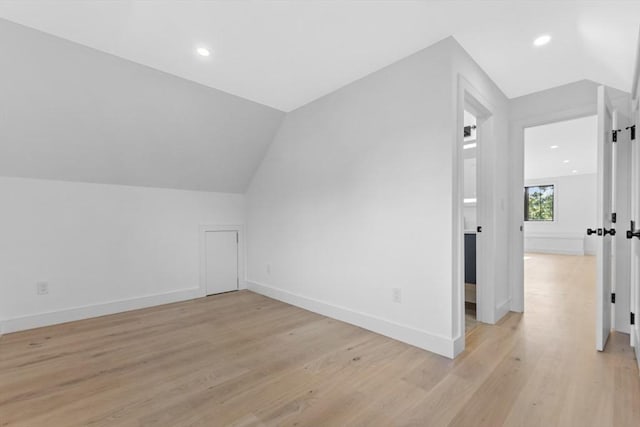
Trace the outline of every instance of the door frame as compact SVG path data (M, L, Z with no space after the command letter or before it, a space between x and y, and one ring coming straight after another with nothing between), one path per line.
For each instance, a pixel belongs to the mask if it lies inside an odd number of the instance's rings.
M456 108L456 125L453 154L454 171L452 209L454 222L452 239L453 259L453 300L452 325L454 340L454 354L457 355L465 349L465 292L464 269L464 157L463 149L464 141L464 109L476 116L476 205L477 225L483 226L482 239L476 234L477 255L476 260L476 317L478 321L486 323L495 323L494 284L491 279L494 266L488 261L493 259L494 238L492 232L495 225L491 223L491 215L488 198L492 190L487 168L491 147L484 141L495 136L493 121L495 108L467 79L459 74Z
M610 216L613 212L615 193L613 164L614 144L612 140L611 131L617 127L617 112L608 94L607 87L600 85L597 90L598 122L598 154L597 158L598 170L598 188L596 196L597 203L596 228L616 228ZM615 237L598 234L596 238L597 246L596 257L596 350L604 351L609 337L614 326L614 314L611 299L611 295L616 289ZM606 256L608 246L608 259ZM618 300L618 305L622 302Z
M240 224L234 225L219 225L205 224L199 226L199 238L200 254L199 267L200 271L199 284L199 293L201 297L207 296L206 283L206 232L236 231L238 234L238 275L239 281L238 286L238 290L247 289L246 276L246 267L245 263L246 257L246 252L244 226Z
M635 321L635 325L631 325L630 336L631 344L634 348L638 366L640 370L640 261L640 242L633 238L631 244L630 265L631 269L630 274L630 312L639 317ZM640 30L639 33L636 52L636 58L632 88L631 94L630 125L636 125L636 136L635 140L631 141L632 147L632 162L636 162L636 167L632 168L632 194L636 195L640 185L640 150L638 132L640 124L640 96L639 92L640 78ZM630 201L631 209L631 217L640 223L640 201L637 197L633 197Z
M634 347L638 368L640 369L640 323L637 317L640 316L640 261L640 243L634 236L630 243L630 287L629 291L630 297L630 304L629 311L636 316L635 324L630 326L630 344ZM640 199L637 195L640 188L640 149L637 131L640 124L640 98L635 92L635 96L632 100L631 113L629 126L636 125L636 140L630 140L631 148L631 159L632 165L630 165L631 189L630 212L631 219L635 221L635 230L629 230L636 232L640 227ZM640 44L639 42L638 67L640 69ZM634 90L637 93L637 82ZM635 75L637 75L640 70L637 70ZM640 76L636 81L640 81Z

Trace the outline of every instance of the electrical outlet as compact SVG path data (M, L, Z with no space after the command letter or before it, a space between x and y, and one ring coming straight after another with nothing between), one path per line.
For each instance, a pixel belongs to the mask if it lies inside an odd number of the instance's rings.
M36 283L36 291L37 295L47 295L49 292L48 283L46 282L40 282Z
M402 292L400 288L393 288L392 291L392 298L393 302L397 303L401 303L402 299Z
M267 275L271 275L271 265L272 264L268 263L266 265L266 271Z

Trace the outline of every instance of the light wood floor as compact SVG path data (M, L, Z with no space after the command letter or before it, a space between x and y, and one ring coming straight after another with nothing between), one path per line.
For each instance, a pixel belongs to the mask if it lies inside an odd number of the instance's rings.
M465 305L465 333L468 334L477 326L481 324L477 319L477 309L476 304L467 302Z
M534 255L527 262L526 314L511 313L496 326L479 324L467 336L467 351L453 361L357 328L246 291L9 335L0 339L0 426L158 426L287 425L310 426L358 425L471 426L640 426L640 381L626 335L614 334L605 353L594 351L594 264L592 258Z

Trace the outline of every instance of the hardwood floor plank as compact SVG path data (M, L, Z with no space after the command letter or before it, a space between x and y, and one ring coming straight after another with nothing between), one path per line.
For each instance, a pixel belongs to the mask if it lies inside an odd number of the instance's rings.
M640 426L640 379L628 335L612 333L605 352L595 352L594 258L532 254L526 262L526 313L510 313L495 325L478 324L467 333L465 352L454 361L347 324L246 291L227 294L6 335L0 338L0 426L53 427L66 426L331 426L338 425L361 426L538 426L543 425Z

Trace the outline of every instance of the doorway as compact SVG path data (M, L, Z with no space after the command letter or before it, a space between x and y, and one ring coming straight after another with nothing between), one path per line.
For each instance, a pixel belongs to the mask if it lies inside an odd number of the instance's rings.
M597 104L559 112L514 124L514 140L520 140L523 163L520 178L514 175L514 183L521 179L521 184L514 190L525 196L523 202L516 204L521 226L520 244L513 246L522 248L513 263L521 272L520 280L515 280L512 295L512 310L525 311L525 282L528 274L537 274L546 269L534 269L531 264L539 262L542 255L533 257L529 254L542 254L546 257L570 257L595 255L592 265L593 289L595 296L595 307L586 311L582 321L591 319L596 331L596 349L603 351L611 330L628 333L628 317L629 291L628 256L615 256L628 253L626 240L620 231L628 221L629 188L626 184L628 172L626 165L628 144L619 144L624 137L618 130L627 120L616 106L622 104L623 98L617 99L617 104L612 103L607 88L600 86L597 92ZM590 129L591 144L596 146L595 155L596 172L591 179L591 184L569 185L564 175L576 178L584 172L591 172L583 159L561 154L561 144L570 144L570 136L565 136L558 144L550 141L539 149L547 153L538 157L537 170L556 168L565 174L554 180L549 173L525 181L524 162L529 155L525 155L525 142L537 132L542 135L554 128L567 127L581 122L583 130ZM549 283L560 280L554 273L562 270L551 265L550 276L544 279ZM585 201L595 202L595 215L585 216L585 212L593 212ZM535 309L533 302L526 302L527 310ZM595 151L582 149L582 155ZM581 231L579 222L587 225ZM551 150L561 155L550 155ZM566 219L574 218L568 225ZM572 298L570 293L562 298ZM581 132L575 128L571 133Z
M460 184L459 201L461 230L460 239L461 281L462 295L460 299L462 312L462 336L471 332L482 322L491 323L491 288L487 282L492 267L490 261L492 257L491 228L485 219L491 216L486 213L489 205L484 198L491 185L483 167L487 146L486 141L493 136L492 115L487 102L481 101L481 97L472 87L463 85L461 89L462 103L460 137L458 141L461 154L459 158Z
M238 231L214 231L206 233L206 291L207 295L217 294L234 291L239 289L238 265Z
M596 240L587 235L586 230L595 226L597 219L598 167L598 119L595 114L581 117L524 128L524 185L522 191L524 255L524 274L525 312L528 317L544 322L550 318L576 312L574 304L585 306L593 303L595 290L596 268ZM582 322L593 325L586 329L595 328L595 313L592 309L580 310ZM568 280L575 275L574 271L580 271L579 280Z
M465 108L464 113L463 142L463 180L464 184L463 199L464 260L464 297L465 319L465 333L469 333L478 325L477 296L478 281L477 276L477 234L478 230L477 211L477 146L478 142L477 133L477 117Z
M499 155L497 148L502 137L499 124L504 118L504 111L492 104L481 92L462 76L458 76L458 84L454 154L455 159L453 213L454 222L453 241L454 264L453 275L453 311L454 355L464 351L467 336L475 331L481 331L480 323L492 324L496 322L503 307L509 307L504 303L496 304L496 285L500 258L495 256L503 229L496 219L504 208L503 199L497 197L501 184L496 182L495 166ZM475 283L473 283L473 263L475 263Z
M235 291L246 288L244 277L245 268L244 263L244 234L242 225L201 225L200 230L200 295L205 296Z

